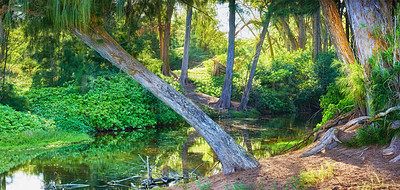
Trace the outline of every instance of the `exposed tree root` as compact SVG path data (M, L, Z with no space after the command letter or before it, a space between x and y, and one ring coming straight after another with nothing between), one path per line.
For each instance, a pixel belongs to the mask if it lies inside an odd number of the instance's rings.
M317 144L313 147L300 155L300 157L305 157L313 155L318 153L325 149L331 144L334 142L338 142L341 143L341 142L336 136L337 133L339 129L335 128L332 128L328 130Z
M328 150L337 145L337 142L341 142L337 136L338 132L353 131L368 124L370 124L377 119L385 116L394 111L400 110L400 106L396 106L391 108L390 108L385 111L378 114L372 118L369 116L363 116L356 118L350 120L350 118L354 116L354 111L338 116L332 120L329 121L321 127L319 132L316 135L314 141L319 138L320 134L325 133L318 143L304 153L299 156L301 157L305 157L317 154L318 153L325 149L329 149ZM392 141L391 146L383 151L383 155L393 155L399 151L396 149L400 149L399 137L397 135ZM392 162L396 162L400 159L400 155L389 161ZM338 126L345 120L347 120L346 124L342 125L344 126L340 130Z

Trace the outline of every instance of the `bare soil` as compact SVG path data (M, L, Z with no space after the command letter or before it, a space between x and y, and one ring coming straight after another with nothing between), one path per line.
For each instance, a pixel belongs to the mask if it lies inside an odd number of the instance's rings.
M299 178L300 171L305 171L309 169L319 170L326 161L334 167L334 176L320 183L308 188L309 189L400 189L400 163L389 163L387 159L383 158L381 153L381 149L375 146L371 146L355 149L351 149L340 146L327 152L304 158L299 158L299 155L307 149L307 147L301 150L270 158L259 160L261 167L228 175L219 174L209 177L200 180L202 185L207 182L211 184L211 189L232 189L232 185L238 182L244 183L246 187L252 186L256 189L295 189L288 181L294 182L294 177ZM200 189L198 183L189 183L172 189Z
M319 170L326 161L334 167L334 176L322 182L314 185L307 189L400 189L400 163L388 163L389 159L382 157L382 147L371 146L354 149L345 147L341 145L331 150L300 159L299 155L304 152L314 144L312 144L303 149L270 158L259 160L260 167L227 175L219 174L201 179L200 184L210 183L212 189L233 189L232 185L238 182L248 187L252 185L256 189L295 189L288 181L294 182L294 178L299 179L300 172L309 169ZM217 98L200 93L194 91L195 87L193 84L190 88L186 88L185 93L187 97L197 104L204 104L210 106L210 103L217 101ZM170 189L200 189L198 184L194 182L180 186L172 187Z

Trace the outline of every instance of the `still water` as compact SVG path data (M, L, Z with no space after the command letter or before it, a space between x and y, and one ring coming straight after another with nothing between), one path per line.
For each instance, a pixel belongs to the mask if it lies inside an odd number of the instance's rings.
M0 175L0 190L49 189L68 184L81 184L87 186L79 189L126 189L130 186L140 184L140 178L134 178L122 181L117 181L134 176L147 176L146 162L148 156L150 167L154 165L153 174L154 179L166 173L180 175L185 170L192 180L202 176L208 176L221 172L221 166L212 150L202 138L190 127L177 127L175 128L165 128L145 137L139 136L135 133L119 133L97 134L94 142L53 149L46 151L30 161L10 171ZM218 121L223 128L240 144L259 159L277 155L288 142L295 137L310 131L321 118L307 122L311 115L287 115L271 118L249 119L230 119ZM113 185L109 182L117 182Z

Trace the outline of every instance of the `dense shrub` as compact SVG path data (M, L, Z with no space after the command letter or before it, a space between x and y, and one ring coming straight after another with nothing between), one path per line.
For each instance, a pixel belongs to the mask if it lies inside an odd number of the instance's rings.
M255 84L249 101L250 105L256 106L260 112L283 112L306 111L314 110L320 106L317 103L320 96L325 93L324 89L329 82L333 81L336 76L337 71L331 68L332 63L333 53L331 52L321 55L317 62L314 64L311 57L311 53L306 51L298 51L293 53L282 52L272 61L269 64L261 63L256 72ZM324 76L325 72L333 73L329 76Z
M183 119L148 91L142 87L128 76L124 74L119 74L100 77L89 82L88 86L89 90L86 94L81 94L77 87L68 84L64 87L31 89L27 94L30 102L30 107L33 112L44 117L53 119L58 127L64 129L87 132L95 130L122 130L129 127L136 128L142 128L146 126L151 126L159 124L168 124L180 122Z
M35 115L29 113L19 112L8 106L0 104L0 132L19 132L29 130L36 130L43 129L54 128L54 123L50 120L44 119Z

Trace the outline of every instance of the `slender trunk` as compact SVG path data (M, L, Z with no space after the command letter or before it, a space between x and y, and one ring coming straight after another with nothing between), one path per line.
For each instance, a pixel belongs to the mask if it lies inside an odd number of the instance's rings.
M129 75L152 93L158 98L184 118L206 141L217 154L218 158L222 164L224 174L227 174L256 167L260 165L256 160L250 157L249 154L228 135L223 131L224 130L195 105L172 87L151 72L129 54L113 39L101 27L95 27L81 31L77 28L70 30L78 37L90 47L97 52L104 58Z
M2 71L2 82L0 98L1 101L4 97L5 90L6 74L7 63L8 53L8 41L7 43L8 37L8 31L4 30L4 28L1 18L0 20L0 33L1 53L0 62L1 64L4 60L4 63Z
M235 0L229 0L229 33L227 58L227 65L225 79L220 99L217 101L216 105L219 107L226 109L230 107L231 95L232 82L233 68L234 61L235 45L235 10L236 9Z
M184 49L182 63L181 74L179 80L179 82L183 85L189 84L190 82L189 78L188 77L188 67L189 55L189 51L190 45L189 47L190 39L191 26L192 14L192 8L189 4L187 7L187 10L186 25L185 36Z
M312 18L313 32L313 52L313 56L314 62L315 62L318 56L321 51L321 42L320 17L320 9L314 13L314 14Z
M168 1L167 10L165 24L164 30L163 47L163 55L162 59L163 63L162 68L162 74L166 76L174 76L176 79L177 77L172 72L169 63L169 49L170 43L171 21L173 12L174 4L175 1L174 0L170 0Z
M305 49L306 42L307 38L306 40L306 35L305 24L304 17L305 16L301 15L300 16L299 15L297 19L298 21L298 29L299 35L298 40L299 48L301 49Z
M160 55L160 59L163 60L164 47L163 38L163 34L164 28L162 24L161 13L161 11L159 11L158 14L158 27L159 39Z
M333 0L319 0L322 10L324 17L325 23L327 27L334 46L340 60L348 64L352 64L356 62L355 57L349 45L348 40L346 37L340 17L337 9Z
M279 20L281 24L282 28L284 32L287 36L288 41L289 39L290 45L290 50L291 52L294 51L298 50L298 43L293 34L287 22L282 18L279 19Z
M274 53L272 44L271 39L269 32L267 32L266 36L267 34L267 38L269 46L271 57L274 61Z
M372 0L368 1L354 0L345 0L346 6L351 24L353 27L357 55L359 62L364 68L364 75L365 81L368 82L370 77L371 67L369 60L373 55L381 56L376 52L379 50L386 50L388 47L385 37L389 34L393 27L392 24L392 20L391 9L392 1L388 0L389 1ZM366 106L365 115L369 115L372 107L371 87L366 84ZM380 60L380 67L383 69L390 69L391 66ZM379 29L379 35L376 35L376 30Z
M246 110L250 92L253 80L255 73L256 68L263 44L268 28L271 17L269 13L268 16L265 21L263 27L258 43L256 47L256 52L253 59L253 63L251 69L248 81L246 87L242 96L240 106L239 104L239 109L244 110Z

